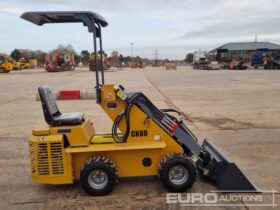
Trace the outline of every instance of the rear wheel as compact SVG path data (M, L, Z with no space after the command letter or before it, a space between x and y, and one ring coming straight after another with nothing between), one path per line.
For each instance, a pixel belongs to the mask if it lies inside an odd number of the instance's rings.
M105 195L110 193L117 182L118 176L118 174L116 166L111 160L105 157L98 156L91 159L86 162L83 168L80 173L80 183L83 188L85 192L91 195Z
M196 179L197 172L196 167L190 158L184 154L180 153L171 153L163 158L160 163L159 169L159 173L160 179L164 186L164 187L173 192L181 192L186 190L192 186Z

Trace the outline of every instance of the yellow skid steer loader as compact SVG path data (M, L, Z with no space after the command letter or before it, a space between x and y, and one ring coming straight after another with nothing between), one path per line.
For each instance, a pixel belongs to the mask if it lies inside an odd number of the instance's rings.
M63 113L59 111L50 88L42 85L39 89L45 120L49 126L45 129L35 130L29 140L30 157L32 177L34 181L47 184L70 184L78 180L85 191L91 195L104 195L110 193L120 177L157 176L167 189L174 192L184 191L191 187L196 180L197 172L201 172L205 176L215 181L222 190L235 190L258 191L252 183L239 169L234 162L230 161L210 140L205 139L202 145L198 144L197 139L180 118L175 116L181 112L170 109L158 109L142 92L131 92L120 85L105 84L103 66L100 71L95 71L97 103L113 122L111 134L100 134L95 131L93 123L81 113ZM26 12L20 17L39 26L50 23L60 23L81 22L93 36L95 61L97 61L98 51L97 46L102 53L102 43L101 28L108 25L105 19L94 12L78 12ZM98 70L98 62L94 63Z

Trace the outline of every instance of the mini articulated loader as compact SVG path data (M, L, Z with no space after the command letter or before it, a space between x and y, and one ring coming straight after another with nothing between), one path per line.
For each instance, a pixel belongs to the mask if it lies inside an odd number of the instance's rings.
M94 126L90 119L85 118L83 113L60 113L55 100L49 87L44 85L38 88L41 99L45 120L49 126L47 129L33 130L33 134L29 141L31 169L33 181L48 184L70 184L79 179L81 185L86 192L92 195L104 195L110 193L120 177L157 176L167 189L174 192L184 191L192 186L196 179L197 171L215 181L222 190L236 190L257 191L257 189L235 164L231 161L209 140L205 139L202 146L198 144L197 139L183 122L175 116L180 112L170 109L158 109L142 92L130 92L122 86L116 86L112 84L105 84L103 68L96 72L96 87L97 102L113 122L111 134L99 134L95 131ZM108 25L104 18L97 14L90 12L29 12L22 14L22 18L40 26L49 23L59 23L82 22L93 35L94 49L95 56L97 56L97 44L102 52L102 43L101 28ZM98 64L95 61L96 69Z

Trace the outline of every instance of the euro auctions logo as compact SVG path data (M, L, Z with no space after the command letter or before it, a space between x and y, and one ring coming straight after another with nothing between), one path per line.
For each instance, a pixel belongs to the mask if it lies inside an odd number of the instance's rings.
M255 193L246 191L211 191L207 193L167 193L166 198L166 203L171 205L172 204L179 204L182 206L225 206L223 207L230 206L249 206L254 207L252 206L258 207L256 206L263 207L274 207L279 206L275 202L275 194L278 191L273 190L271 191L263 191Z

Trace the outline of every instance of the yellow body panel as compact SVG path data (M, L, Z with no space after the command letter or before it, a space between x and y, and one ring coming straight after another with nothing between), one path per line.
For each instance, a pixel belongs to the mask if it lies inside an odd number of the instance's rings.
M13 70L21 70L21 66L19 62L13 60Z
M65 152L68 153L80 153L93 152L112 151L131 150L153 149L162 149L166 147L166 145L165 141L157 141L153 142L147 141L142 141L144 142L140 142L134 143L135 142L120 143L116 143L114 142L110 143L106 143L92 144L87 147L72 147L66 148Z
M92 122L88 119L85 122L80 125L70 126L57 126L51 127L49 128L50 132L50 135L63 134L65 134L69 142L72 147L81 146L88 146L90 142L90 141L93 136L95 132Z
M13 62L11 57L5 54L0 53L0 72L5 72L7 73L11 71L12 69L13 71Z
M80 176L80 170L86 161L91 158L97 156L103 156L107 157L115 163L118 171L119 177L124 177L147 176L153 176L158 175L158 169L159 163L165 154L164 149L160 148L156 148L128 149L127 151L125 146L122 150L108 151L97 152L79 153L74 153L72 154L74 173L74 177L77 181ZM148 167L143 166L143 158L152 158L152 165Z
M165 65L166 70L171 69L177 69L177 64L174 62L167 62Z
M29 140L30 160L32 176L32 179L37 182L48 184L62 184L73 183L72 167L71 160L71 156L65 152L63 141L63 135L50 135L48 136L32 136Z
M29 63L33 69L34 68L38 65L37 59L29 59Z
M2 70L4 72L11 72L9 71L13 70L13 64L9 62L4 62L6 63L0 64L0 70Z
M48 129L44 129L46 130L32 130L32 134L35 136L40 136L49 135L50 134L50 130Z
M80 171L83 167L86 161L95 156L104 156L109 158L116 164L118 171L120 177L147 176L158 175L158 168L160 160L166 155L173 152L183 152L182 147L175 142L173 138L154 121L150 119L147 119L147 115L136 106L131 107L131 132L126 143L115 143L110 134L95 134L94 127L90 120L87 120L80 125L72 126L57 126L49 127L48 131L44 130L34 130L30 142L39 142L40 138L45 138L55 136L60 136L64 141L63 157L65 157L66 163L64 166L65 170L70 171L73 169L73 174L71 174L71 179L79 180L80 175ZM118 115L125 107L125 102L116 95L116 91L113 85L104 85L101 91L102 99L101 106L113 122ZM37 174L33 174L33 179L39 182L51 184L62 184L69 183L69 174L66 179L61 179L56 176L46 176ZM152 164L148 167L143 165L143 158L151 158ZM120 131L125 132L126 124L122 121L119 127ZM133 132L145 131L145 135L133 135ZM109 107L107 103L115 103L114 109ZM70 145L66 145L66 139Z
M98 134L96 135L92 138L90 142L93 144L102 144L111 143L115 143L114 139L113 139L111 134Z
M38 64L37 59L29 59L21 58L21 60L20 58L18 62L19 64L21 69L26 69L35 68Z

